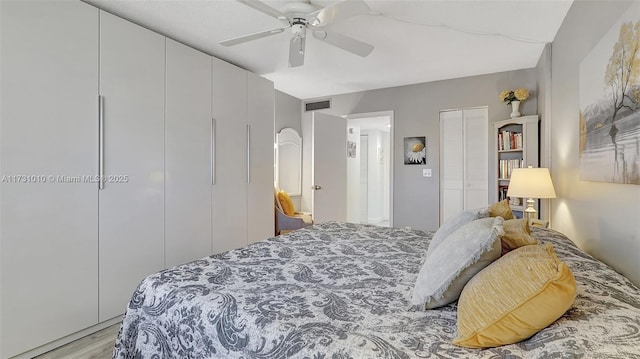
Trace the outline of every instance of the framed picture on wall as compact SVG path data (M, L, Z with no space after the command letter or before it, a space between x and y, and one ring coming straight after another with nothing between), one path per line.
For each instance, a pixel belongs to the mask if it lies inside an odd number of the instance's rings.
M351 141L347 141L347 157L350 158L355 158L356 156L356 152L357 146L356 142Z
M423 136L419 137L404 137L404 165L422 165L426 164L426 137Z
M581 61L579 69L580 140L579 144L580 164L580 179L583 180L640 185L640 175L638 169L640 165L640 94L640 63L638 59L640 55L640 25L639 6L636 2L602 38Z

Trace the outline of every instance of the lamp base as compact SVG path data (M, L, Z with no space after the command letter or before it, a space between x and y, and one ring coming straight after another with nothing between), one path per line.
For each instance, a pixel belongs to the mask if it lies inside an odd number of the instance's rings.
M533 198L528 198L526 202L527 202L527 206L525 210L524 211L524 218L528 220L537 219L538 219L537 212L535 208L534 207L535 202Z

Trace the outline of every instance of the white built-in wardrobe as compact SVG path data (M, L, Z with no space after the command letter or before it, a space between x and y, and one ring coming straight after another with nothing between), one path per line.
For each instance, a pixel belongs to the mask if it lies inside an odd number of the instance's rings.
M272 82L79 1L4 1L0 2L1 80L0 103L0 359L30 351L36 353L119 319L140 279L165 268L268 238L273 232L273 169L274 91ZM98 174L104 177L103 185L94 180Z

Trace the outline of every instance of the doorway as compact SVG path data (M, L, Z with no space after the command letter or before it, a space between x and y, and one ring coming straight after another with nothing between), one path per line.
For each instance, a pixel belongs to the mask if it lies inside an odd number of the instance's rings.
M388 227L392 226L392 194L392 147L392 128L393 112L383 112L382 113L351 115L347 116L347 218L347 222L370 224Z

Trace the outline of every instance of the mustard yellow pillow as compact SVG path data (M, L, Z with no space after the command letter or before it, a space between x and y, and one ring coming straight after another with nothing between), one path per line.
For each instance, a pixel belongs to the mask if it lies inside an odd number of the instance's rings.
M543 246L533 245L517 248L491 264L473 277L464 288L458 302L458 337L452 342L460 346L472 348L481 348L492 347L515 343L530 337L552 323L564 314L572 305L576 296L576 284L572 273L564 262L559 261L552 246L548 244Z
M530 234L531 234L528 220L524 219L513 219L504 221L503 227L505 234L501 237L502 255L503 255L517 248L527 245L534 245L538 243Z
M277 196L278 200L283 211L287 216L293 216L295 213L295 209L292 201L287 193L283 191L278 191Z
M514 219L515 218L512 212L511 208L507 199L491 204L488 208L489 212L489 216L494 217L499 216L506 220Z

